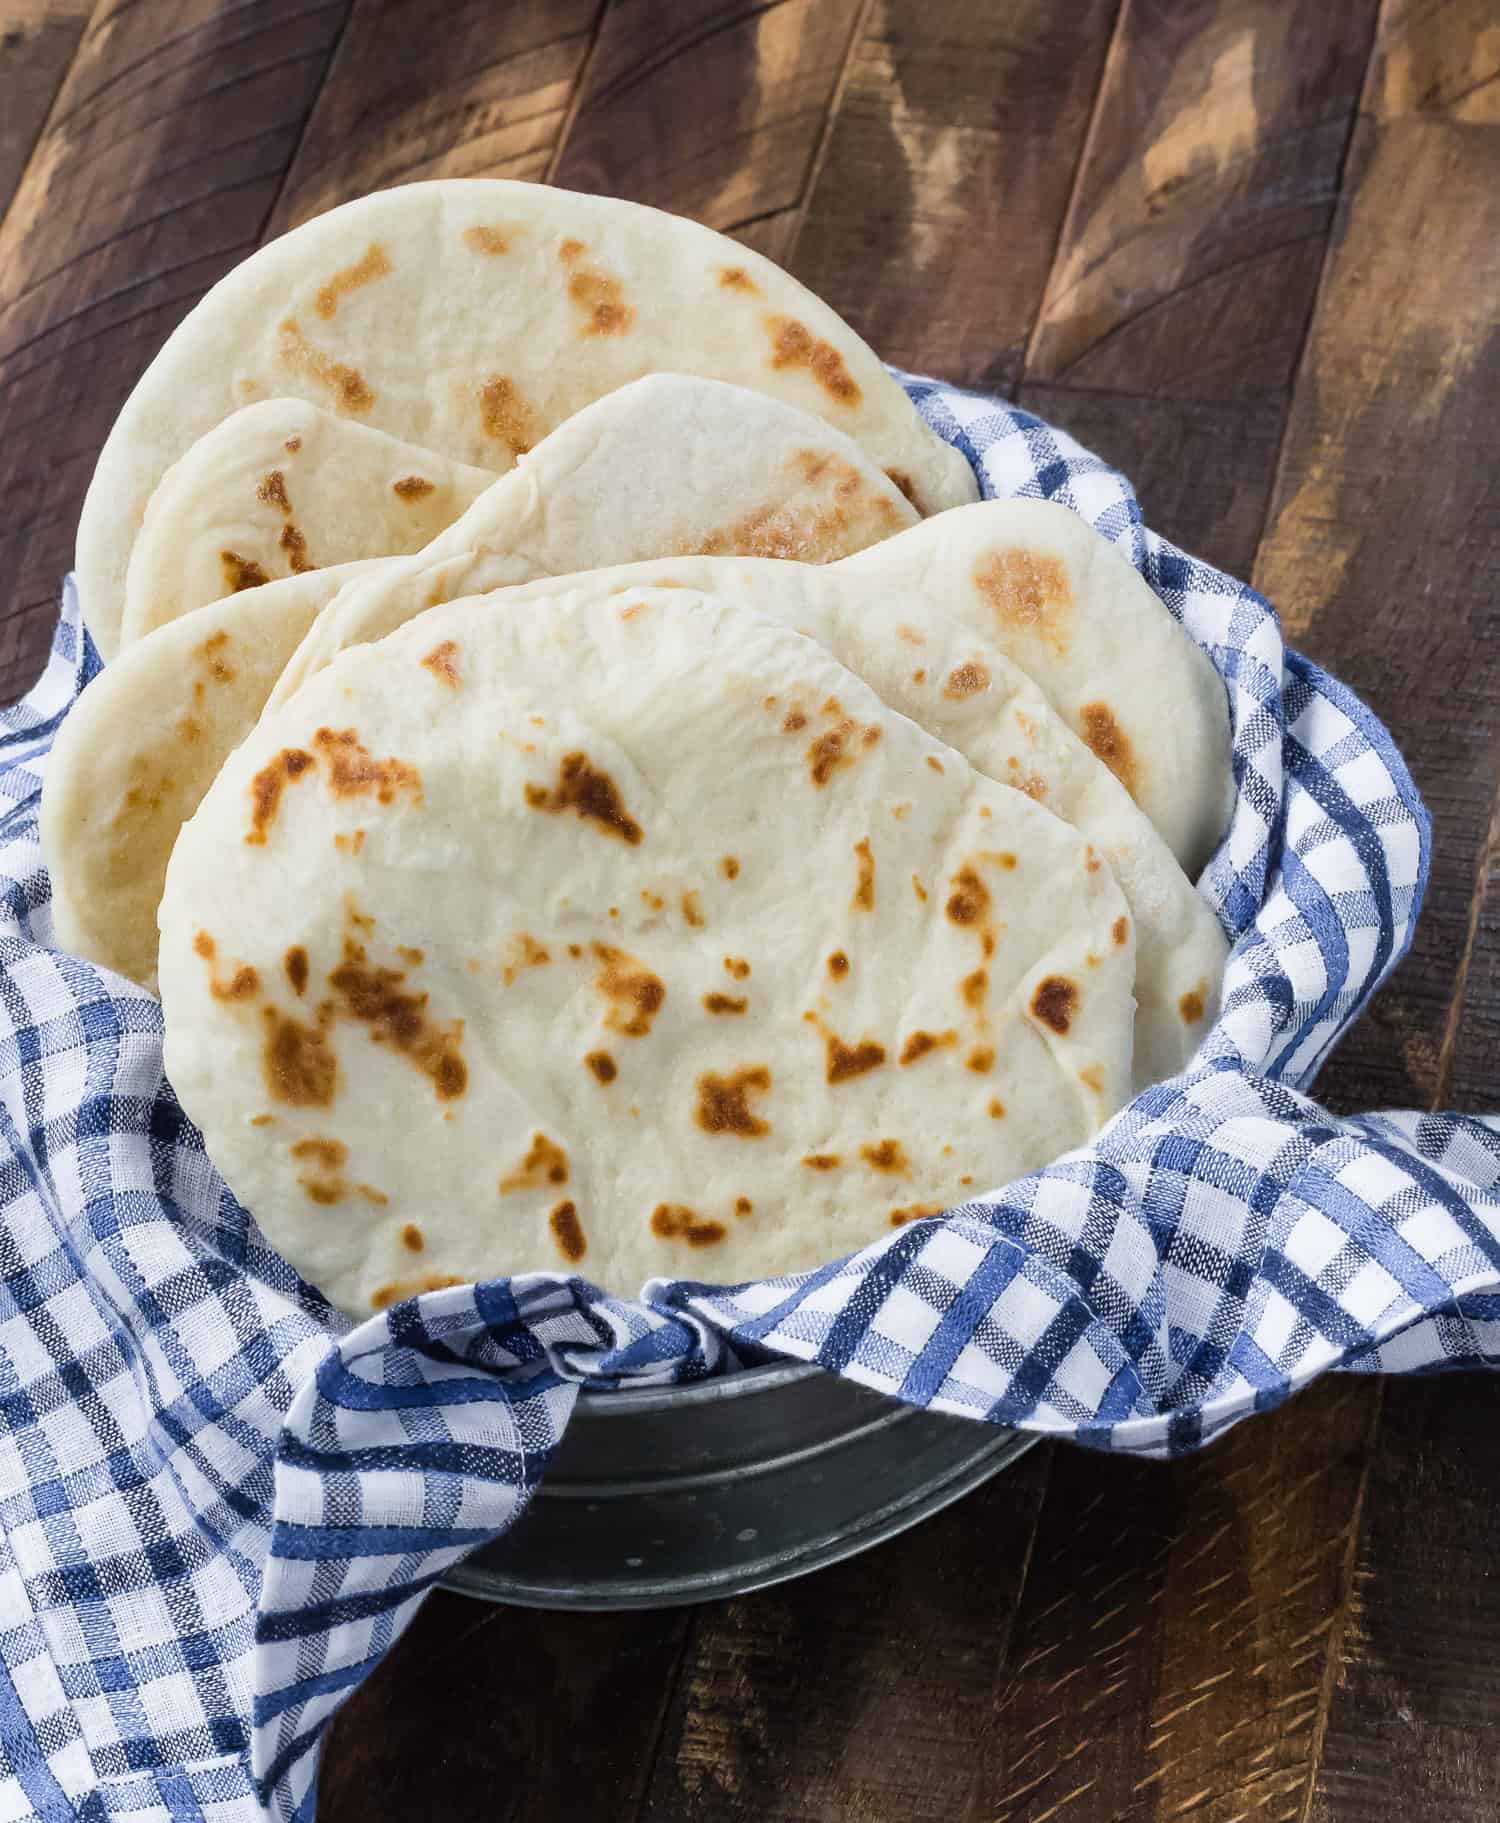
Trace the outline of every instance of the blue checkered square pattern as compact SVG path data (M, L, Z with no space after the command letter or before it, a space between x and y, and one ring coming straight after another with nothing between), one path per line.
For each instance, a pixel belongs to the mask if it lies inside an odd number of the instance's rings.
M803 1359L922 1406L1155 1456L1186 1452L1328 1370L1407 1372L1500 1365L1500 1122L1414 1114L1335 1120L1304 1094L1324 1056L1408 946L1428 867L1429 822L1388 735L1341 686L1283 647L1275 614L1256 594L1151 535L1124 478L1037 419L993 400L910 379L926 419L970 458L987 495L1051 497L1081 514L1133 562L1223 675L1233 720L1237 810L1201 886L1234 940L1221 1016L1185 1075L1141 1094L1090 1144L1033 1174L805 1275L731 1288L657 1281L637 1303L607 1298L583 1281L543 1273L432 1293L352 1326L272 1252L218 1178L162 1075L160 1009L140 990L55 950L36 816L47 753L60 719L97 668L69 593L47 675L0 730L0 1819L311 1819L322 1728L453 1562L513 1524L545 1471L583 1381L605 1389L713 1374L752 1350Z

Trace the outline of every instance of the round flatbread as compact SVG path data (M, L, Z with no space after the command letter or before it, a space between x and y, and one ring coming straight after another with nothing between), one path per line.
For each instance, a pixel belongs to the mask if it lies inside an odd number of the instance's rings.
M274 399L235 412L200 439L166 472L151 497L129 560L121 641L126 645L194 608L281 578L362 559L420 551L496 479L492 471L461 463L294 399Z
M977 497L967 460L927 429L897 381L836 314L771 262L700 225L632 203L517 182L470 179L417 183L371 195L318 217L254 253L214 287L176 330L129 397L100 456L78 528L77 571L84 616L106 658L118 647L127 561L151 494L171 463L234 410L267 397L296 396L466 463L502 471L582 406L649 372L692 372L745 385L795 404L846 431L927 513Z
M455 604L337 660L235 751L176 844L161 910L167 1073L229 1183L279 1249L351 1315L431 1286L531 1268L574 1269L620 1293L661 1272L725 1281L810 1267L1052 1158L1091 1135L1129 1091L1134 936L1115 880L1082 836L1021 793L982 778L808 640L733 603L677 588L596 601L534 600L525 616Z

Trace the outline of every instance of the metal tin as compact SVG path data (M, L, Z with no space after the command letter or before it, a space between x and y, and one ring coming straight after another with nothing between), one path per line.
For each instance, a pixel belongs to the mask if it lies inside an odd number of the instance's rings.
M1035 1438L973 1421L917 1411L810 1366L774 1365L684 1387L581 1395L566 1437L531 1507L513 1531L451 1572L446 1586L483 1598L521 1606L568 1609L650 1608L727 1597L795 1577L854 1554L910 1527L975 1488L1017 1458Z

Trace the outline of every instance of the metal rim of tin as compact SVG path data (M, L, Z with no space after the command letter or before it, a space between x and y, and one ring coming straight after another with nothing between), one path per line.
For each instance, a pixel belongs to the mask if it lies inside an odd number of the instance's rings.
M512 1535L453 1569L442 1580L450 1590L508 1605L545 1609L595 1611L668 1607L747 1594L824 1568L887 1541L947 1507L1016 1461L1038 1438L960 1418L942 1418L837 1380L817 1366L794 1362L765 1365L683 1386L581 1393L578 1413L588 1430L602 1421L607 1443L630 1437L630 1426L643 1419L711 1421L747 1398L806 1395L816 1382L835 1380L840 1400L857 1395L864 1407L854 1421L802 1445L684 1474L664 1461L662 1474L591 1480L574 1472L562 1481L548 1479ZM604 1519L583 1521L599 1530L618 1524L626 1536L633 1517L656 1502L770 1501L779 1515L812 1464L836 1462L840 1452L867 1460L883 1458L885 1497L829 1526L810 1522L776 1548L754 1556L725 1545L724 1558L677 1574L664 1567L640 1575L620 1574L618 1561L606 1568L581 1551L577 1562L539 1561L525 1544L546 1536L539 1528L603 1513ZM924 1468L920 1454L909 1480L888 1471L905 1438L936 1426L943 1439L937 1462ZM734 1539L755 1538L756 1528L745 1528ZM626 1556L625 1565L643 1565L643 1557Z

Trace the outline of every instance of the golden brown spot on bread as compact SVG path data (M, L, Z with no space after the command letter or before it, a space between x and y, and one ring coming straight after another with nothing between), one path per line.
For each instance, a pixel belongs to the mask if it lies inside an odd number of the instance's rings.
M559 1251L566 1260L575 1264L584 1258L586 1251L586 1238L574 1201L562 1201L551 1210L548 1220L549 1227Z
M252 1117L248 1123L252 1126L258 1127L276 1123L276 1116L267 1112L262 1112Z
M906 623L900 623L896 629L897 636L908 643L919 647L926 644L926 634Z
M435 491L436 484L430 480L419 475L413 474L398 478L392 484L392 491L400 499L408 502L421 499Z
M1184 1023L1192 1025L1202 1020L1206 1011L1209 989L1207 979L1200 981L1196 987L1180 996L1179 1010Z
M287 977L295 993L299 996L304 995L309 973L309 961L307 949L300 945L295 945L287 949L284 958L284 966Z
M989 689L991 678L988 668L978 661L969 661L953 669L945 680L943 687L943 695L952 700L961 700Z
M911 676L911 680L914 684L919 685L923 684L926 680L927 672L925 667L920 667L912 672Z
M751 966L746 959L726 956L723 960L723 967L734 979L743 980L751 974Z
M390 1199L386 1194L377 1188L366 1183L359 1183L354 1186L356 1194L367 1201L378 1206L388 1206Z
M758 287L742 266L726 266L719 269L719 281L720 287L752 293L758 293Z
M312 741L327 770L327 787L332 797L341 798L373 795L382 806L392 803L398 791L404 791L419 804L422 797L421 777L417 768L397 758L375 759L359 740L354 728L337 731L324 727L316 731Z
M658 1238L684 1240L692 1247L701 1247L716 1244L725 1238L728 1230L718 1221L701 1219L695 1210L685 1205L661 1203L657 1205L651 1217L651 1230Z
M643 902L651 911L659 913L664 909L665 901L661 895L642 888L640 896Z
M830 974L837 978L841 978L847 975L850 966L848 956L841 950L836 950L830 954L827 960L827 967Z
M700 908L696 891L688 890L681 894L681 908L684 919L691 928L702 928L705 922Z
M783 732L792 733L798 732L806 726L808 718L804 711L796 706L788 711L782 725Z
M1059 656L1067 652L1071 638L1072 593L1065 565L1059 559L1021 547L1004 547L987 552L977 564L973 574L974 584L1004 627L1026 633L1048 643Z
M421 665L429 670L437 680L450 688L458 688L461 682L456 662L459 650L456 640L449 639L441 642L420 660Z
M859 748L868 748L876 744L881 736L881 729L875 723L864 727L851 718L845 718L810 741L806 754L811 780L815 787L822 788L837 770L853 764L858 757Z
M215 682L226 683L234 680L236 672L223 655L230 642L230 633L225 629L221 628L206 639L195 649L193 656L204 661L209 677ZM195 687L195 694L201 694L201 687Z
M923 1218L942 1214L945 1207L939 1203L923 1203L890 1210L889 1221L891 1226L898 1227Z
M914 892L919 901L923 903L927 902L929 894L917 875L913 872L911 879Z
M348 833L339 832L334 835L334 845L339 851L358 855L364 844L366 832L362 827Z
M860 1148L860 1155L873 1170L888 1175L908 1175L910 1171L910 1162L900 1142L894 1139L886 1138L873 1143L864 1144Z
M665 986L661 979L637 958L619 948L596 941L591 945L594 956L602 964L593 984L608 1004L604 1019L605 1026L626 1036L636 1038L646 1036L665 998Z
M751 1065L724 1075L704 1071L697 1080L698 1101L694 1116L697 1123L707 1133L747 1138L764 1136L771 1131L770 1124L750 1111L749 1098L767 1093L772 1085L771 1071L764 1065Z
M569 1180L569 1164L565 1150L538 1130L532 1138L527 1152L517 1167L499 1179L498 1191L501 1196L526 1189L565 1185Z
M462 238L465 245L475 252L490 256L504 255L509 249L508 231L488 224L474 224L464 230Z
M740 869L740 863L735 855L726 855L721 858L720 867L726 879L731 880L737 879Z
M888 478L914 508L921 510L915 485L911 477L904 470L892 468L885 471Z
M1114 921L1112 928L1112 940L1115 946L1121 947L1126 944L1129 932L1128 918L1122 915Z
M557 783L550 792L540 785L528 784L525 788L525 800L532 808L554 814L571 811L582 819L595 823L604 834L632 846L639 845L643 838L643 830L626 811L617 786L608 774L595 768L584 753L576 751L562 756Z
M191 717L185 716L176 724L176 731L180 739L187 744L194 744L200 739L203 732L202 725Z
M913 1031L904 1042L898 1060L901 1067L913 1064L937 1049L955 1046L957 1042L957 1032L951 1028L939 1033L933 1033L922 1030Z
M331 1206L343 1201L349 1187L342 1178L326 1179L300 1174L297 1181L310 1201L323 1206Z
M839 1168L842 1162L841 1155L834 1153L813 1153L802 1156L801 1162L804 1167L817 1171L826 1172Z
M405 991L405 973L366 962L362 946L346 940L344 958L327 978L345 1017L368 1026L371 1042L389 1045L431 1081L437 1100L448 1101L464 1095L469 1074L460 1049L465 1024L461 1018L439 1025L427 1013L429 995Z
M414 967L420 966L425 959L425 951L420 947L397 945L397 953L409 966Z
M973 1047L966 1059L966 1068L977 1075L987 1073L993 1067L995 1056L993 1047L985 1045Z
M1034 990L1029 1009L1037 1019L1060 1035L1065 1035L1069 1030L1079 1004L1079 992L1076 984L1066 977L1051 975L1044 978Z
M242 557L233 550L225 549L219 553L225 581L231 593L261 586L269 580L265 571L257 562Z
M1105 1087L1105 1077L1102 1065L1095 1063L1084 1067L1078 1072L1080 1081L1094 1093L1103 1095Z
M257 498L264 503L274 505L284 514L290 514L291 505L285 484L285 477L283 471L279 469L270 470L257 486L256 491Z
M702 995L702 1004L709 1013L715 1015L741 1015L746 1012L748 1005L748 998L732 996L719 992L711 992Z
M1082 705L1079 711L1084 742L1133 795L1139 781L1139 768L1132 744L1107 704L1098 701Z
M502 969L502 980L507 987L511 985L522 971L547 965L551 960L550 951L528 932L517 932L510 941L508 959Z
M200 929L195 934L193 941L193 947L196 954L203 958L211 961L216 953L216 944L211 935L204 930Z
M629 331L635 319L634 309L626 303L622 280L603 267L583 262L584 244L574 239L566 239L559 245L559 257L569 269L567 289L570 300L586 317L579 333L586 337L618 335Z
M239 1002L254 998L259 992L259 977L257 971L249 964L240 964L226 982L210 977L209 990L212 997L222 1002Z
M1006 1112L1003 1102L997 1097L991 1097L989 1101L987 1111L990 1117L994 1119L1000 1119L1005 1117Z
M321 1007L315 1025L309 1026L268 1006L261 1012L266 1028L262 1051L262 1073L272 1099L293 1106L332 1106L338 1087L338 1061L328 1042L329 1010Z
M750 1216L753 1211L753 1203L748 1197L740 1196L735 1199L734 1210L736 1216L742 1218Z
M306 538L296 526L288 524L282 528L278 541L280 547L286 555L293 573L307 573L319 567L308 558Z
M357 370L336 360L307 340L294 319L288 318L279 325L279 357L282 364L319 384L332 394L335 410L348 415L357 415L369 411L375 400L375 394Z
M254 775L251 784L251 828L243 839L249 845L265 845L267 832L276 819L285 786L303 777L314 764L313 756L300 749L288 748L281 751L264 767Z
M417 1224L408 1222L399 1230L399 1237L402 1245L410 1252L421 1252L425 1245L425 1238L421 1229Z
M797 319L784 316L770 316L765 322L772 341L771 370L800 369L808 371L817 383L837 404L852 407L861 400L861 389L849 373L842 354L832 344L817 336Z
M855 890L851 900L851 909L865 911L873 910L875 905L875 889L876 865L868 837L863 837L853 846L857 861L857 878Z
M929 768L940 774L945 770L940 759L933 755L928 755L926 762Z
M960 995L965 1003L975 1009L982 1007L986 999L989 981L987 972L983 967L973 971L960 981Z
M407 1298L424 1293L463 1285L466 1281L456 1275L433 1272L416 1279L394 1281L378 1288L371 1295L370 1302L372 1309L379 1311Z
M314 307L319 317L328 320L335 316L342 298L391 272L392 266L387 252L380 243L372 241L359 261L336 272L317 292Z
M294 435L288 437L284 443L284 449L289 453L296 453L302 448L302 440L300 436Z
M953 889L944 908L950 921L963 926L971 926L983 923L988 919L992 902L988 889L973 866L965 862L953 878Z
M535 412L512 379L505 375L491 374L479 385L478 394L482 427L486 436L505 445L514 457L519 457L529 452L537 440L538 428Z
M296 1141L290 1148L291 1157L300 1161L311 1161L330 1171L338 1170L348 1161L349 1149L345 1143L336 1139L312 1136Z
M867 1037L852 1045L847 1044L835 1033L824 1028L826 1065L825 1077L828 1084L836 1084L861 1075L884 1064L887 1055L883 1045Z
M595 1050L586 1054L583 1061L599 1083L606 1086L614 1081L618 1075L617 1067L609 1052L602 1050Z

